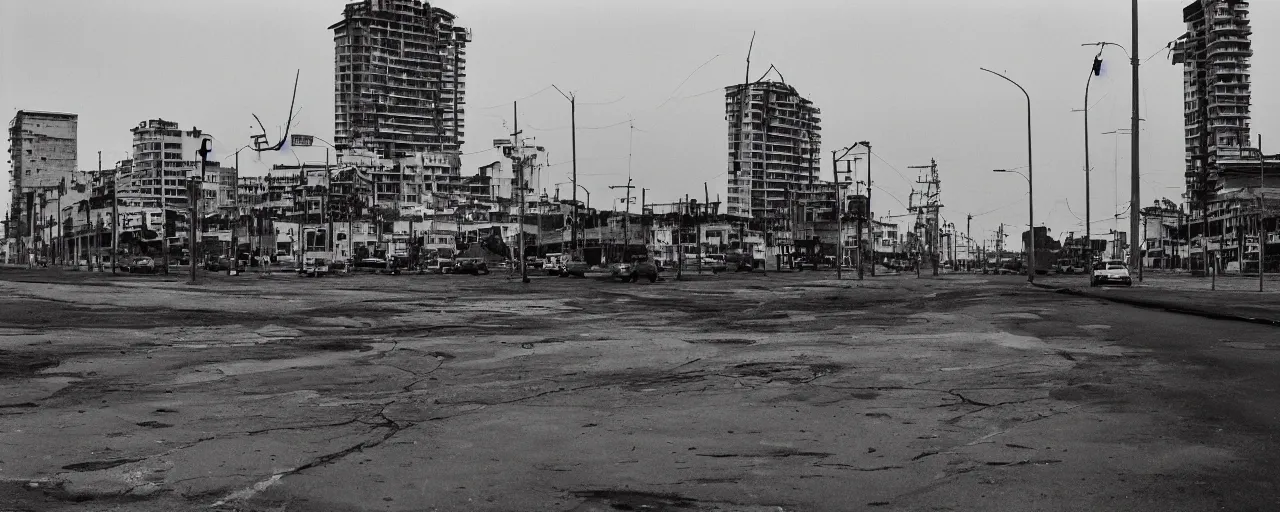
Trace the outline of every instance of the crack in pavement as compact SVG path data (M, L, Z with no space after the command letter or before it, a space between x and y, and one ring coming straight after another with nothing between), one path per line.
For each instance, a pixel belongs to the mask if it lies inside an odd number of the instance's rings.
M344 458L353 453L376 447L393 437L403 430L413 427L416 423L406 422L402 424L387 417L385 413L387 408L397 402L390 402L383 405L373 417L383 419L381 423L369 423L372 427L369 432L382 428L388 429L380 438L369 439L344 449L317 457L306 463L285 471L276 473L248 488L234 492L209 506L216 507L224 505L230 501L238 501L247 499L265 490L285 477L296 474L306 470L331 464Z
M838 463L816 463L812 466L821 467L826 467L863 472L872 472L899 469L904 469L904 466L893 465L873 467L862 467Z
M355 418L340 422L324 424L302 425L292 426L274 427L263 429L238 432L233 432L230 434L239 434L252 436L274 431L285 430L308 430L312 429L334 427L348 425L354 423L359 422L360 416L353 417Z

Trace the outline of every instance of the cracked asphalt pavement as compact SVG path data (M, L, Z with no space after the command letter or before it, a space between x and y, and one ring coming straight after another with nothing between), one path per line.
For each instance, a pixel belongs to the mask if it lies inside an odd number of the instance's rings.
M498 276L225 277L206 274L200 287L173 279L5 269L0 272L0 510L489 511L721 510L726 511L883 510L1087 510L1174 511L1280 509L1280 329L1221 321L1056 294L1000 276L880 277L859 282L820 272L723 275L685 282L622 284L596 279L540 278L527 285Z

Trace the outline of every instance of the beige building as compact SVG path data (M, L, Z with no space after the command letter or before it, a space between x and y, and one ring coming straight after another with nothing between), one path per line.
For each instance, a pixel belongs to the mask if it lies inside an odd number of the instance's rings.
M73 182L77 167L78 135L78 114L20 110L10 122L8 131L10 170L10 202L8 216L8 229L4 237L14 239L14 251L23 262L31 241L32 225L39 222L33 218L38 192L55 190L63 182Z

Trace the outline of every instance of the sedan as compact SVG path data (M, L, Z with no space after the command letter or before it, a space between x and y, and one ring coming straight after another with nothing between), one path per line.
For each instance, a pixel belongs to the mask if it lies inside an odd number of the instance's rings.
M153 259L149 257L136 257L126 261L121 268L127 273L139 273L152 274L156 273L156 266Z
M1095 264L1093 272L1092 283L1095 286L1104 284L1117 283L1132 287L1132 280L1127 267L1123 261L1117 260L1108 260Z
M482 258L458 258L455 262L455 273L467 273L477 275L486 275L490 273L486 261Z
M563 277L571 276L578 277L585 277L587 271L590 270L590 264L581 260L572 260L564 263L562 271L560 275Z
M617 262L619 263L613 263L608 266L610 277L620 279L624 282L627 282L631 280L632 276L633 265L629 263Z

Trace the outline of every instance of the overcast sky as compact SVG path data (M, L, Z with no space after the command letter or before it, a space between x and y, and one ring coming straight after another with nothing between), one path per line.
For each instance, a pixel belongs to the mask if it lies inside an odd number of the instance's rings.
M1026 228L1026 182L989 170L1025 166L1025 101L1016 87L977 68L1003 71L1031 92L1034 121L1037 225L1048 225L1054 235L1083 229L1084 206L1082 116L1083 89L1095 49L1079 44L1102 40L1131 44L1129 2L1118 0L794 0L605 1L599 0L440 0L475 37L468 49L464 175L497 158L489 149L492 139L510 136L513 100L520 100L520 127L549 149L552 166L543 172L545 184L569 180L569 104L548 85L578 92L579 181L592 190L592 207L604 207L612 196L607 186L625 184L628 170L652 203L700 193L708 181L713 199L726 193L727 142L722 87L743 81L747 44L756 30L751 79L775 64L787 81L822 109L823 177L830 179L830 150L868 139L875 148L873 209L876 215L904 215L916 166L937 158L941 173L945 219L963 227L965 214L974 214L973 238L987 238L1000 222ZM333 139L333 41L328 26L341 19L343 0L110 0L0 0L0 107L8 120L18 108L79 113L79 168L95 169L99 150L106 168L128 155L131 126L156 116L213 133L225 165L230 151L249 142L255 112L269 125L284 125L295 70L301 70L297 131ZM1180 19L1183 1L1142 1L1142 194L1144 207L1161 196L1180 201L1183 166L1181 66L1172 66L1161 48L1186 30ZM1129 141L1100 133L1129 126L1129 70L1122 51L1108 48L1105 74L1092 82L1093 219L1114 214L1116 195L1127 204ZM1280 21L1280 1L1252 2L1254 32L1252 130L1273 137L1270 152L1280 147L1280 44L1273 30ZM264 157L240 155L242 173L264 175L271 162L324 161L322 149ZM1094 222L1094 234L1106 234L1111 222ZM9 201L6 181L0 206ZM1117 155L1120 187L1114 186Z

